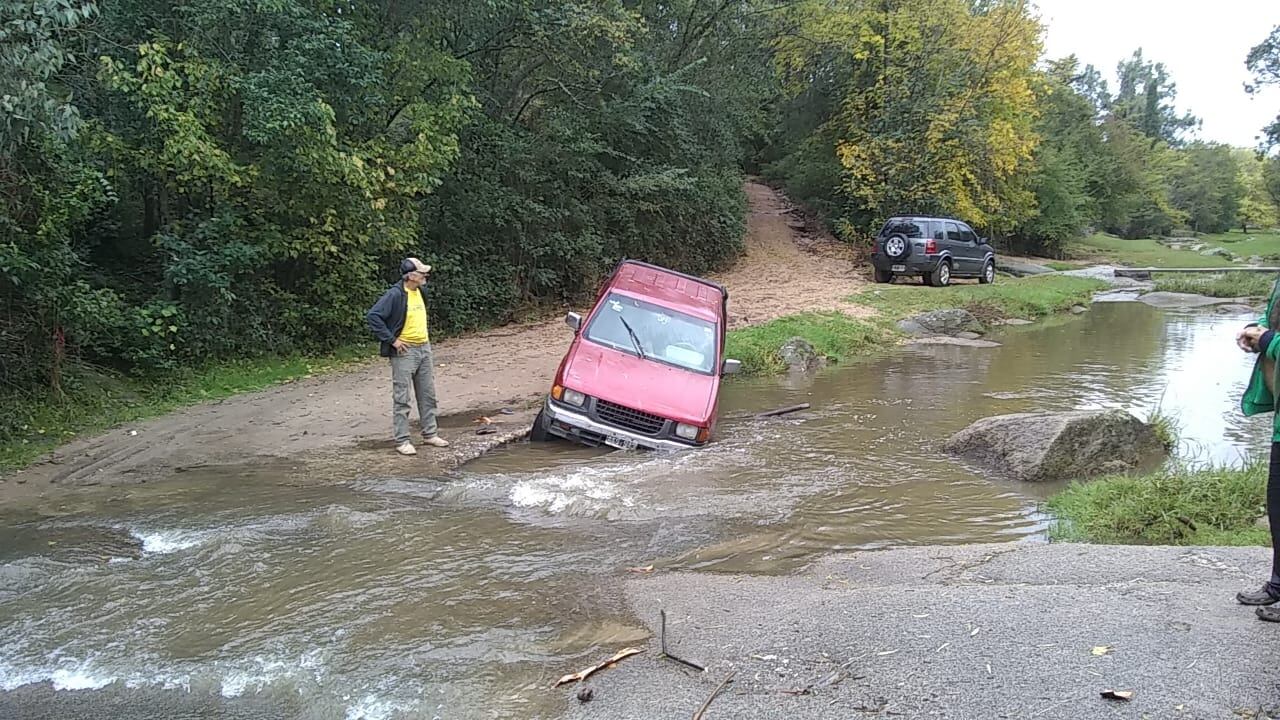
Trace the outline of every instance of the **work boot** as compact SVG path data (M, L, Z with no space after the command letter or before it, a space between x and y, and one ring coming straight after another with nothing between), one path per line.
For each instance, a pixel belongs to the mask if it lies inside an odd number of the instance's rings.
M407 441L400 444L396 447L396 452L402 455L409 456L416 455L417 451L413 444Z
M449 447L449 442L436 435L429 437L424 437L423 443L439 448Z
M1237 599L1240 604L1259 606L1271 605L1280 602L1280 589L1268 581L1259 590L1255 591L1241 592L1237 594Z

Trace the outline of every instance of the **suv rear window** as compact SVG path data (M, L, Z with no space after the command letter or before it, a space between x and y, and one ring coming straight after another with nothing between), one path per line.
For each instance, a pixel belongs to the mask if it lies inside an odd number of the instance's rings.
M897 234L900 234L908 238L924 238L928 237L927 230L925 222L899 218L888 220L880 233L880 237L886 237Z

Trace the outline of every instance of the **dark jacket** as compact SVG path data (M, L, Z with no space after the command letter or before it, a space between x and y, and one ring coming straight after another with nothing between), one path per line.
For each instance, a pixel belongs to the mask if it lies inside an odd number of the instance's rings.
M380 343L380 355L384 357L392 357L397 354L392 344L399 336L403 330L407 314L407 293L401 280L386 291L367 313L366 317L369 328ZM427 286L423 285L419 290L425 296Z

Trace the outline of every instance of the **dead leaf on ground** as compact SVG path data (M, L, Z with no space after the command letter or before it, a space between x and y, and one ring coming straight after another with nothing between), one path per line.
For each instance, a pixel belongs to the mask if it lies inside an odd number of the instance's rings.
M475 418L472 422L476 424L483 424L485 425L492 424L492 419L486 416L482 416Z
M1113 646L1096 646L1092 648L1092 655L1097 656L1102 656L1108 654L1113 650Z
M627 567L628 572L637 573L652 573L654 570L654 565L650 564L650 565L639 567Z
M1105 690L1100 693L1103 698L1116 700L1129 701L1136 695L1133 691L1123 690Z
M609 667L621 660L626 658L643 652L643 648L629 647L620 651L610 658L604 661L575 673L564 675L552 686L555 687L568 683L584 680L599 670Z

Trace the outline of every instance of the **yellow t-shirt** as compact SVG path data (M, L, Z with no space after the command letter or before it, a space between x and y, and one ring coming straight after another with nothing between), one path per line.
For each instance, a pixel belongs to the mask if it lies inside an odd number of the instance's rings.
M407 313L404 327L400 334L399 339L407 343L420 344L428 342L428 324L426 307L421 292L417 289L407 292Z

